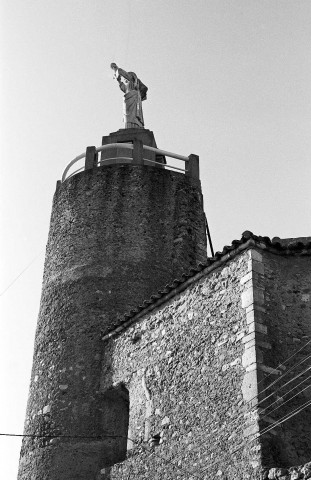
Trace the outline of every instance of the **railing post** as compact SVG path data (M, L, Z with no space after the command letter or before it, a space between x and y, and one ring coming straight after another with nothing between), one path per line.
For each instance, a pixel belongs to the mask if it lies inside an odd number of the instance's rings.
M186 174L187 175L194 179L195 179L199 180L200 176L199 175L199 156L194 154L190 154L188 158L189 159L187 163L188 163Z
M133 142L133 164L138 164L142 165L144 164L143 157L143 143L142 141L135 138Z
M98 159L98 155L96 151L96 147L94 146L90 146L86 148L85 165L85 170L91 169L96 167L97 165Z

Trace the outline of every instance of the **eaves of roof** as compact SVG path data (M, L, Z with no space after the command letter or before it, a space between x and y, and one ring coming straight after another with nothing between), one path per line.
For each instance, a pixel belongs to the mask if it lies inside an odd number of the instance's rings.
M101 340L106 340L120 333L140 318L156 308L184 290L190 285L199 279L230 260L243 251L253 247L272 252L272 253L285 256L290 255L302 256L303 255L311 255L311 237L302 237L295 239L281 239L276 237L271 240L269 237L256 236L251 231L245 231L240 240L233 240L231 246L225 246L221 252L216 252L214 256L208 259L204 264L200 263L195 267L191 268L187 273L183 273L181 277L174 280L135 308L131 310L120 319L118 324L111 329Z

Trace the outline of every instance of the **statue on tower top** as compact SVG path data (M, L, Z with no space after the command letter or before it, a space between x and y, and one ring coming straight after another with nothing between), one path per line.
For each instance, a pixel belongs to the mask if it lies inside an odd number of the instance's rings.
M144 123L142 107L142 101L146 100L148 88L144 85L134 72L128 72L119 67L115 63L111 63L111 67L114 71L114 78L117 79L120 88L124 93L123 120L126 128L144 128Z

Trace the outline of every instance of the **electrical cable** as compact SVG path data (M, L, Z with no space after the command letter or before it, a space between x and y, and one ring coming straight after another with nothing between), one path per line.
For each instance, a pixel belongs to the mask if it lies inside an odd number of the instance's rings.
M311 358L311 354L310 354L305 357L297 364L294 365L277 379L260 392L261 393L262 393L270 388L285 376L293 370L298 366L305 362L307 359ZM269 396L265 398L269 398L270 394Z
M271 430L276 426L280 425L296 415L302 411L310 405L311 405L311 400L308 400L307 402L293 411L283 417L270 426L268 427L258 434L254 434L256 435L251 439L247 439L248 443L250 443L259 438L266 433L267 433ZM228 453L228 459L230 456L230 460L232 463L232 455L236 453L240 450L245 447L245 443L233 451ZM223 459L219 459L215 462L214 462L206 467L202 471L203 474L207 469L212 467L221 461L222 462L226 461Z
M205 221L206 233L207 233L209 244L212 257L214 257L214 253L210 231L207 219L206 213L204 211Z
M301 394L303 392L307 389L311 387L311 384L309 385L301 390L300 390L294 395L288 399L284 402L283 402L275 408L273 410L266 412L267 411L261 412L260 411L260 415L267 416L265 415L269 415L273 412L281 407L282 407L294 398ZM303 383L310 378L311 378L311 376L308 377L296 386L291 389L290 391L285 393L285 395L286 395L292 391L297 388ZM269 408L277 402L278 400L274 402L268 407L265 408ZM256 412L256 410L254 410L249 412L250 414ZM279 421L277 420L274 422L276 423ZM242 425L241 425L240 428L244 426ZM263 419L265 418L261 419L259 420L265 420ZM299 407L298 407L296 408L301 408ZM228 427L230 424L229 422L229 424Z
M261 434L256 436L253 440L268 432L275 427L283 423L287 420L299 413L303 410L309 406L310 402L306 402L303 406L299 407L289 414L283 417L270 426L265 429ZM308 368L298 374L276 390L272 393L275 394L279 390L283 388L302 375L308 371L311 367ZM173 463L152 451L146 448L144 445L140 444L142 448L158 456L165 461L182 470L184 470L177 465ZM282 378L288 373L308 359L311 355L309 355L282 375ZM308 342L296 352L283 362L282 365L292 358L306 346L311 342ZM296 396L311 386L311 384L304 389L293 396L281 405L283 405L291 400ZM286 395L310 378L310 377L304 380L284 394ZM244 447L244 444L236 450L230 453L230 456L240 449ZM204 342L204 340L192 348L191 351L195 350L196 347ZM269 388L277 382L273 381L265 390ZM274 402L264 409L269 408L277 402ZM271 394L260 402L262 402L268 399L272 394ZM128 439L135 443L139 443L130 439ZM233 423L238 419L234 419L232 423ZM267 413L271 414L273 410ZM216 445L220 444L218 441ZM186 472L189 474L191 472Z
M37 259L42 253L43 252L43 248L31 261L20 273L0 294L0 297L3 296L6 291L22 276L24 272L26 272L29 268Z
M271 412L265 413L262 415L269 415L273 412L280 408L282 406L283 408L283 406L294 398L296 397L306 390L311 387L311 384L307 386L294 395L289 399L285 402L281 404L274 408Z
M6 435L7 436L16 436L23 437L27 436L41 438L43 437L48 438L59 438L60 436L33 435L25 435L5 434L0 434L0 436ZM292 358L309 344L311 341L309 341L302 347L296 352L283 362L282 365ZM310 367L303 372L299 374L278 389L277 391L287 385L310 369ZM205 338L191 348L189 352L187 352L188 355L204 342L207 339ZM61 436L61 438L82 438L79 436ZM230 423L226 425L229 426L235 423L239 419L237 418ZM304 362L310 355L304 359L296 365L297 366ZM266 389L270 388L270 387L277 382L272 382ZM264 408L268 409L276 402L273 402L270 406ZM98 438L96 437L81 437L84 438ZM121 436L109 436L115 438ZM290 372L289 371L285 372L284 375ZM265 401L268 397L261 401L261 402ZM100 438L105 438L105 436L101 436ZM130 439L128 439L136 443L138 443ZM208 434L207 436L209 436L212 434ZM217 338L220 338L221 334L220 336ZM269 395L270 396L273 394ZM206 433L205 436L206 437Z
M298 407L293 411L288 414L287 414L280 419L275 422L271 425L262 431L258 437L263 435L274 428L275 427L280 425L294 416L299 413L310 405L311 405L311 399L309 399L309 400L302 405L303 406Z
M132 17L131 13L132 1L130 0L128 0L127 3L128 14L127 31L126 45L125 58L125 63L127 63L128 57L129 48L130 42L131 31Z
M253 410L251 409L249 413L255 413L257 409L257 407L273 395L274 395L280 390L298 378L303 375L309 370L311 369L311 366L306 369L298 374L287 382L279 387L279 388L266 397L256 404L256 405ZM240 419L237 415L237 417L227 424L227 426L231 426ZM294 366L298 366L305 361L310 357L311 357L311 354L304 359L296 365ZM271 407L275 402L272 402L271 404L263 408L267 409ZM250 403L253 399L257 398L257 396L249 400L246 404ZM285 394L286 395L287 394L294 389L298 387L299 386L295 386L295 387ZM284 377L286 375L285 374L289 372L289 371L284 373ZM230 406L227 410L227 412L230 408ZM209 437L212 434L208 434ZM299 385L303 383L302 381ZM291 359L293 356L292 354ZM275 382L272 383L275 384Z
M258 402L255 406L254 408L256 408L264 402L273 395L274 395L280 390L304 374L311 369L311 366L310 366L292 378L284 384L280 386L270 394L266 397ZM297 385L283 395L286 395L303 383L310 377L308 377L305 379ZM277 400L262 408L266 409L270 408L273 404L277 402L279 400ZM300 365L304 361L311 357L311 353L302 361L298 364L296 366ZM253 397L252 399L246 402L246 406L252 400L258 397ZM231 408L229 407L227 411Z
M284 402L279 406L271 411L267 412L264 412L263 415L269 415L275 410L289 402L291 400L298 395L311 386L311 385L310 385L305 388L306 389L301 390L296 394L289 399ZM228 423L224 423L223 425L227 428L235 424L240 418L239 414L232 421ZM303 383L310 378L311 378L311 376L306 379L305 379L297 385L283 395L286 395L292 391L297 388ZM213 432L209 434L206 433L202 434L195 438L200 438L204 437L205 439L209 437L215 433L216 432ZM305 373L305 371L309 370L311 367L309 367L309 368L297 375L287 383L289 383ZM253 410L250 410L249 414L256 413L258 404L256 405ZM276 403L277 402L272 402L269 406L265 407L265 411L266 410ZM245 426L246 425L242 424L236 428L238 430L245 427ZM216 442L216 446L224 440L222 438L220 441ZM283 388L283 386L277 390L277 391L281 388ZM218 431L219 434L219 428L217 431Z
M56 435L52 436L48 435L28 434L14 434L0 433L0 436L18 437L49 438L78 438L91 439L114 438L126 438L134 443L138 445L149 453L153 454L157 456L166 462L184 471L188 474L193 475L198 472L191 472L187 471L181 467L146 447L141 443L128 437L120 435L103 435L97 436L63 435ZM308 400L307 402L285 415L280 419L278 420L258 434L259 435L255 434L254 438L247 441L251 442L257 439L277 426L282 424L291 418L298 414L310 405L311 405L311 400ZM246 445L241 445L234 451L229 453L231 456ZM217 460L217 461L205 468L203 471L211 467L221 460ZM305 388L309 388L311 385L310 385Z
M283 423L299 413L306 408L311 404L311 400L309 400L302 405L303 406L298 407L288 414L284 415L280 420L278 420L268 427L258 435L257 434L251 439L247 442L252 442L271 430L275 427ZM204 470L198 472L205 473L207 469L212 467L218 463L226 461L226 457L217 460L203 469ZM245 447L245 443L231 452L229 452L227 456L232 463L232 455L240 450ZM213 453L220 450L216 448L209 451L209 453ZM197 469L192 473L198 473ZM201 444L198 446L200 447L203 445Z
M298 378L311 368L311 367L308 367L308 368L280 387L275 391L272 393L274 394L279 390ZM296 352L293 354L287 359L282 363L285 363L290 359L294 357L296 353L298 353L310 343L311 342L308 342ZM187 354L188 354L193 351L205 341L205 339L203 339L197 344L193 346ZM239 419L238 417L228 424L226 424L227 427L231 425L231 426ZM45 435L38 435L38 437L54 438L60 436L56 436L48 437ZM311 356L310 354L309 356L304 359L296 365L294 366L297 366L304 362L305 360ZM272 394L269 395L269 396L264 399L259 403L261 403L269 398ZM264 408L266 409L270 408L275 402L273 402L273 403L266 407ZM81 438L79 437L67 436L67 438ZM271 382L273 383L266 388L270 388L276 382ZM296 388L303 383L306 379L305 380L295 387L293 388ZM24 435L10 435L13 436L26 436ZM284 373L284 377L285 376L289 371ZM207 436L213 435L211 434L207 434ZM204 435L206 439L206 434L204 434ZM220 338L221 334L220 336L217 338ZM293 368L292 366L291 371ZM134 440L129 439L132 441Z
M255 409L251 409L249 413L255 413L257 409L258 406L277 392L298 378L306 373L307 371L311 369L311 367L308 367L308 368L298 374L283 385L281 386L271 394L257 404L254 408ZM239 420L239 416L237 416L237 417L227 424L226 423L226 427L231 426ZM266 411L268 409L276 402L272 402L272 403L265 407L264 407ZM302 383L307 380L306 379L298 385L294 387L289 392L285 393L285 395L289 393L294 389L298 387L301 383ZM205 437L208 436L212 435L212 433L210 434L204 434ZM231 407L230 407L226 410L228 411ZM246 402L246 406L248 403L250 402ZM302 363L301 361L298 365ZM307 359L309 356L305 358Z
M305 371L299 374L280 387L264 399L259 402L257 406L265 401L279 390L287 385L302 375L311 368L309 366ZM278 381L291 371L297 366L298 366L309 358L311 354L306 357L300 362L292 367L286 372L264 389L261 393L266 390L270 388ZM309 341L295 352L283 362L279 366L286 363L298 353L302 351L307 345L311 343L311 339ZM40 252L30 263L19 275L7 288L6 290L22 275L39 256L43 252ZM208 337L206 337L198 343L193 346L187 353L187 356L194 351L198 347L202 345ZM238 417L232 421L227 426L234 424L239 418ZM246 403L249 403L257 397L256 395ZM265 408L265 409L269 408L276 402L274 402ZM184 374L191 370L191 369L196 367L190 367ZM15 435L13 434L9 436L20 436L22 437L26 435ZM79 437L70 437L73 438L81 438ZM179 356L183 353L175 355ZM151 362L148 366L152 366ZM5 434L0 434L1 437ZM208 437L212 434L207 434ZM269 374L267 378L272 374ZM47 437L44 434L43 437ZM221 336L220 334L218 340ZM55 438L54 436L50 438Z
M126 438L130 441L138 445L149 453L154 454L166 462L170 464L179 469L182 469L178 465L174 463L144 446L143 444L131 438L120 435L103 435L95 436L73 435L56 435L24 434L20 434L0 433L0 436L13 437L47 438L54 439L52 438L83 439L87 439L100 440L104 438ZM186 471L187 475L191 473ZM181 470L185 471L184 469Z
M270 388L283 378L295 368L307 360L311 355L309 355L296 364L260 392L261 393L265 391ZM42 253L41 251L12 282L8 286L0 295L3 295L18 279L35 261ZM297 375L292 379L287 382L265 398L258 403L258 405L266 400L273 395L277 391L284 387L302 375L311 368L310 366L303 372ZM295 352L283 362L276 367L276 369L283 365L304 349L307 345L311 343L311 339L309 341ZM204 343L206 339L211 337L207 336L197 344L192 347L187 353L187 355L193 352L196 348ZM34 436L34 435L1 434L0 434L0 436L13 436L17 437ZM279 422L275 422L274 427L286 421L288 417L283 417ZM54 438L60 436L35 435L35 437L40 438L44 437L47 438ZM295 415L301 411L309 405L309 404L299 409L296 413L296 410L288 419ZM61 436L64 438L89 438L91 437L71 436ZM274 373L272 371L265 379L261 380L258 384L267 379L267 378ZM262 433L262 434L267 432L273 428L275 428L271 426ZM285 402L286 403L299 394L299 392ZM270 408L275 402L274 402L264 409ZM196 367L191 367L184 373L186 373L190 370ZM248 403L254 399L258 397L256 396L247 402ZM115 438L121 436L106 436ZM306 379L304 381L294 388L296 388L303 383ZM309 386L302 390L303 391L311 386ZM173 464L175 467L179 468L177 465ZM286 393L287 395L293 389ZM222 336L219 334L218 339ZM178 356L182 355L182 351ZM136 443L138 443L130 439L128 439ZM102 436L101 436L100 438L106 438ZM235 419L232 423L234 423Z
M99 439L97 440L104 438L125 438L125 436L119 435L100 435L96 436L74 435L57 435L35 434L18 434L0 433L0 436L17 437L41 438L60 438L91 439Z
M263 399L258 402L257 406L259 406L261 404L273 395L278 391L286 386L298 378L302 375L304 375L307 371L311 369L311 366L309 366L302 372L298 374L294 377L281 386L276 390ZM284 375L284 376L292 370L297 366L298 366L310 358L311 358L311 354L306 357L300 362L287 372ZM275 384L275 382L272 383L272 384L265 389L260 392L261 393L269 388Z
M303 359L297 364L294 365L261 391L260 394L271 388L274 385L285 377L289 373L295 368L306 361L307 359L311 358L311 354ZM210 338L210 335L204 337L201 341L196 344L186 352L181 352L176 354L175 358L181 356L185 356L185 355L189 356L189 354L196 350L196 348L202 345L206 340ZM311 343L311 339L309 341L292 354L291 356L285 359L282 363L278 365L278 367L285 364L296 355L300 352L308 345ZM276 392L273 392L258 403L257 406L272 396ZM250 403L258 397L258 394L249 399L246 404ZM192 369L196 368L196 366L192 366L182 374L184 375ZM154 365L154 362L150 362L146 367L147 368ZM219 334L215 341L219 340L223 334ZM261 380L258 384L270 377L271 372L265 379ZM296 377L290 381L283 385L285 386L292 381L294 381ZM163 360L163 364L166 364L166 360L167 359ZM279 387L277 391L284 386Z
M276 370L280 368L298 353L302 350L309 344L311 343L311 339L299 349L296 351L289 357L283 362L279 364L276 368ZM259 382L258 381L258 385L260 384L268 378L274 373L272 372L270 372L266 377Z
M260 393L270 388L274 385L280 380L284 378L288 373L311 357L311 354L310 354L299 362L299 363L293 366L276 380L274 381L263 390ZM281 389L293 381L298 378L311 368L310 366L308 368L283 385L266 397L259 402L256 406L257 407ZM307 345L311 343L311 340L310 340L296 351L289 357L285 359L281 365L283 365L304 349ZM206 340L207 336L205 338L195 345L187 352L187 357L191 353ZM252 401L258 397L256 395L246 402L247 405ZM190 367L187 371L183 372L183 376L188 372L195 367ZM239 419L238 417L230 423L235 423ZM152 361L147 367L153 365ZM177 356L181 356L181 353L176 355ZM221 336L221 333L218 337L218 340ZM271 404L270 406L264 408L270 408ZM272 374L269 374L267 378Z
M290 399L289 399L284 402L279 399L278 399L273 402L267 407L263 407L264 412L260 412L263 413L265 416L266 414L270 415L273 411L277 409L281 406L285 405ZM292 388L287 392L282 396L284 396L288 395L291 392L296 389L306 381L311 378L311 374L310 376L300 382L299 384ZM271 411L267 412L265 411L268 409L276 403L279 403L279 406ZM301 392L305 390L306 389L303 389L293 396L291 399L300 394ZM305 388L308 388L311 386L311 383L308 387Z
M154 451L148 448L140 442L129 437L122 435L103 435L95 436L73 435L57 435L23 434L18 434L0 433L0 436L13 437L19 437L42 438L56 438L91 439L99 440L105 438L125 438L130 441L142 448L149 453L154 455L158 457L165 462L185 472L189 475L191 472L184 469L180 467L176 464L167 459L161 455L158 454Z

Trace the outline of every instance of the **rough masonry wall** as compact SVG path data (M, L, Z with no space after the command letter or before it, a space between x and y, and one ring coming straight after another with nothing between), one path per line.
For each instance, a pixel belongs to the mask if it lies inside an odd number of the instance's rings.
M103 393L121 384L129 391L130 408L129 412L128 457L124 462L100 470L97 479L116 479L202 479L223 478L230 479L259 478L260 446L255 439L243 435L258 422L256 411L250 414L250 404L244 400L242 389L246 370L242 363L249 327L246 321L246 314L241 304L241 296L246 286L240 280L247 274L251 255L247 250L223 266L201 278L158 310L142 319L118 336L105 341L104 348L105 354L100 388Z
M266 390L265 395L275 393L261 406L268 407L263 413L261 425L262 429L283 418L305 404L311 397L311 388L307 388L310 384L310 367L311 344L303 348L311 338L311 256L277 255L272 253L264 252L262 259L264 269L265 285L265 314L268 338L271 348L264 353L264 365L275 368L272 372L268 370L264 373L265 380L262 384L265 388L273 382L278 380L270 389ZM285 467L310 461L311 455L311 405L292 418L275 428L264 436L263 465ZM287 382L305 371L305 375L300 375L296 380L281 388ZM285 360L292 356L289 361Z
M276 468L277 467L264 469L262 473L262 480L306 480L311 478L311 462L309 462L304 465L295 466L287 468L280 468L282 467Z
M80 295L88 297L86 301L96 313L99 309L106 317L103 322L103 329L111 326L112 321L105 312L112 312L114 321L132 308L147 299L159 289L197 264L206 260L206 240L203 204L200 183L183 174L147 166L120 165L98 168L80 173L63 183L55 193L45 264L44 285L58 283L63 285L80 284ZM72 297L69 289L66 296Z
M22 447L18 480L92 480L104 460L111 463L122 458L122 445L116 445L110 438L100 439L106 421L103 417L103 406L113 403L113 396L102 397L99 386L102 354L102 335L120 317L178 276L206 258L205 225L200 185L185 175L151 167L125 165L98 168L80 173L65 182L57 189L54 200L46 257L42 295L36 335L30 392L24 433L43 435L48 438L25 438ZM126 391L120 404L126 405Z

